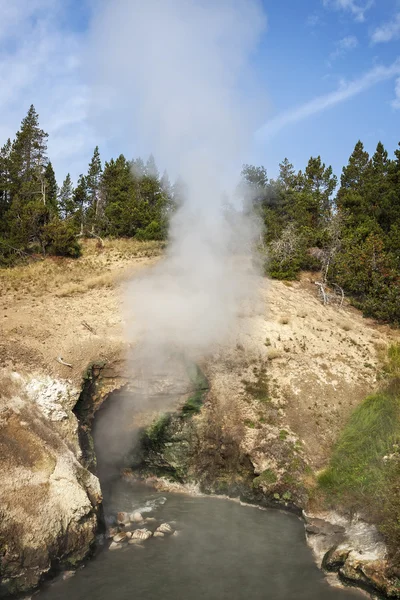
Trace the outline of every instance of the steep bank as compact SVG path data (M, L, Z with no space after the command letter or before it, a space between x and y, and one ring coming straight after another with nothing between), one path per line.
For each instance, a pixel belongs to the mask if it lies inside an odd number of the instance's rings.
M132 272L151 262L154 251L145 244L139 248L121 243L102 249L89 242L83 258L78 261L49 259L0 273L0 540L0 597L31 590L45 577L62 566L72 567L90 552L95 541L101 507L101 493L98 479L91 471L80 445L78 423L74 409L80 397L88 365L95 361L109 364L122 354L126 345L122 337L119 286Z
M8 590L33 588L42 576L62 562L74 562L87 553L95 538L99 501L98 481L90 472L90 455L77 425L77 403L88 364L114 365L125 356L126 346L122 333L121 292L124 278L153 262L153 258L111 248L96 250L93 245L81 264L68 261L45 265L53 277L29 283L29 270L4 284L0 305L2 377L2 429L12 441L2 448L0 507L6 518L1 521L2 578ZM394 335L390 330L363 319L356 310L321 306L316 296L313 282L306 279L290 285L260 279L260 304L256 307L243 307L238 329L223 347L215 348L203 368L210 388L200 414L181 420L180 441L188 441L188 429L195 427L188 444L180 444L181 452L175 455L175 461L190 458L179 478L200 481L206 490L219 492L247 490L259 502L261 497L272 503L306 505L314 471L325 464L332 445L352 409L375 387L379 352ZM118 383L113 372L101 371L106 387L90 390L90 394L104 396L127 382L118 366ZM64 280L54 279L54 269L60 267ZM174 445L170 445L168 463L172 460ZM68 282L67 269L71 269L72 284ZM22 530L15 527L16 521L22 522ZM61 365L59 358L73 366ZM154 414L143 419L150 423Z

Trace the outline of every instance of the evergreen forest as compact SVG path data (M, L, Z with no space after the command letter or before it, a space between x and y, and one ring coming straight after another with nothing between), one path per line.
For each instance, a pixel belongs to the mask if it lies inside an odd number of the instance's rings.
M302 270L321 272L321 281L339 286L364 315L398 326L400 322L400 145L391 158L380 141L371 157L365 149L362 142L358 141L338 180L331 167L324 164L320 156L310 158L304 171L296 171L287 158L282 161L277 179L269 179L265 166L244 165L241 176L254 206L265 225L262 245L266 255L266 275L281 279L296 279ZM170 215L183 200L183 183L179 180L172 186L166 172L161 176L152 155L145 161L140 158L131 160L121 155L102 164L99 148L95 148L90 163L74 185L69 173L59 187L47 149L48 136L41 128L35 107L31 106L12 142L9 138L0 150L0 266L8 267L31 256L54 255L76 258L81 254L80 239L87 237L133 237L139 240L166 240Z

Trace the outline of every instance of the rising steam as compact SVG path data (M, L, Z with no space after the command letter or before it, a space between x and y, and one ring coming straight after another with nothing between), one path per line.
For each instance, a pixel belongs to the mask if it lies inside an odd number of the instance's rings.
M132 281L127 293L127 300L133 315L128 321L130 339L141 340L135 351L142 364L153 365L153 373L164 369L171 350L185 354L194 359L207 354L216 344L223 342L232 329L241 303L253 293L255 275L249 255L257 230L254 220L241 211L226 211L226 202L239 206L236 188L241 164L247 152L255 124L256 105L247 99L252 96L249 62L266 23L260 0L106 0L101 4L93 29L93 44L97 51L92 53L90 64L95 76L95 109L107 134L122 138L132 154L154 153L159 164L171 174L182 176L187 188L187 200L172 219L167 256L143 277Z
M105 106L113 105L113 112L107 114L112 127L123 127L125 136L130 136L137 153L154 152L159 163L171 173L180 174L187 185L187 201L171 222L171 240L166 260L142 280L133 282L129 296L136 317L130 334L136 339L145 336L151 345L173 345L204 352L216 342L222 341L232 324L240 303L253 288L248 263L232 262L232 254L248 254L255 231L254 222L247 218L227 219L223 209L223 199L238 203L233 193L242 161L249 145L253 129L254 106L245 99L249 94L249 60L266 23L259 0L116 0L104 2L95 22L94 38L102 49L101 58L93 56L98 86ZM246 96L241 90L246 82Z

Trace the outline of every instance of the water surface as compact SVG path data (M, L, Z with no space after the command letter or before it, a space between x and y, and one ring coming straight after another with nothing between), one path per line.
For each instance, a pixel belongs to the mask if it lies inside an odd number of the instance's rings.
M354 600L363 596L354 590L331 588L314 562L311 552L306 544L303 523L295 516L275 510L264 511L222 499L207 497L192 497L175 494L157 494L147 488L120 481L114 484L107 505L107 511L132 510L145 507L154 509L152 515L163 521L176 521L177 536L148 540L142 548L127 546L120 550L110 551L106 549L68 580L55 582L36 597L41 600L251 600Z

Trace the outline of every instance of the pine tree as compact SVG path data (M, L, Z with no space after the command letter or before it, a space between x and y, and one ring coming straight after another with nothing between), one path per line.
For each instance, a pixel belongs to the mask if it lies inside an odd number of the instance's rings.
M69 173L68 173L61 187L58 192L58 203L60 214L63 219L68 219L72 215L74 211L73 194L73 189L71 177Z
M305 171L304 178L305 189L309 192L312 206L310 207L312 212L311 225L319 229L326 225L331 215L332 203L331 196L337 185L337 179L332 170L331 166L326 167L322 161L320 156L314 158L310 158Z
M22 121L20 129L17 133L11 149L10 158L11 194L12 200L17 193L23 204L39 197L45 204L45 193L44 176L46 167L48 162L47 155L47 141L48 135L40 128L38 115L32 104L26 116Z
M293 164L292 165L286 157L279 165L279 176L277 182L280 188L285 191L291 191L295 189L296 185L296 175L295 170Z
M339 211L342 215L344 226L354 227L357 226L364 220L367 213L364 198L364 190L366 182L366 177L370 166L369 155L364 149L362 142L358 141L349 159L348 165L343 168L341 179L341 185L338 191L336 202Z
M153 154L150 154L150 155L146 163L144 174L150 178L159 179L159 174Z
M45 191L45 202L48 206L51 213L54 216L58 214L58 188L56 179L53 167L51 162L49 161L46 167L44 174L45 182L46 186Z
M164 170L163 174L160 181L160 185L162 190L168 197L172 198L172 188L168 174L166 170Z
M10 188L10 163L11 141L9 138L0 151L0 233L5 233L6 229L5 216L10 206L11 201Z
M136 202L136 197L137 185L134 179L132 171L132 164L121 154L116 160L112 159L105 163L101 184L101 192L104 204L104 215L102 229L103 234L116 236L134 236L137 224L133 221L134 209Z
M138 179L139 179L145 175L146 169L145 165L142 159L139 156L139 158L132 160L130 164L132 171L133 176Z
M73 206L73 212L74 220L75 224L81 235L85 234L84 233L86 218L86 212L88 203L87 188L86 177L81 174L78 179L77 185L73 192L72 202Z
M44 225L49 221L51 214L49 208L46 204L46 187L45 170L48 164L47 153L47 134L40 128L38 116L33 105L32 105L22 123L10 150L9 163L10 185L10 197L11 203L7 215L10 238L15 246L27 248L36 244L41 244L41 232Z
M100 187L102 168L99 150L98 146L96 146L91 160L89 164L88 173L86 179L86 189L88 206L87 209L87 225L93 232L97 225L97 224L101 217L102 209L100 199Z

